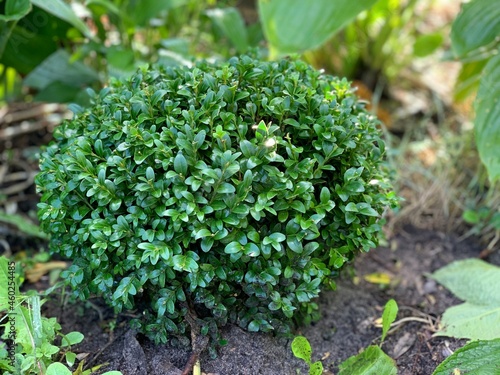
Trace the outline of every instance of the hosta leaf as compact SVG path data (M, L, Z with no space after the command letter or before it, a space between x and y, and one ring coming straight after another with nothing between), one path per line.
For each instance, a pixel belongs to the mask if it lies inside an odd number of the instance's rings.
M453 23L451 33L452 47L458 57L463 57L473 51L494 41L500 34L500 8L497 0L473 0L468 3L462 4L462 9Z
M500 154L499 150L500 140L500 107L498 99L500 96L500 54L495 55L497 56L492 57L485 67L481 79L479 89L474 106L475 107L476 117L474 121L475 127L476 142L481 160L486 167L490 180L494 182L500 179ZM500 13L500 6L497 5L498 12ZM498 23L500 29L500 17ZM499 29L497 35L500 35Z
M342 0L316 0L312 3L301 0L258 0L258 7L265 35L272 48L279 55L290 53L297 53L318 47L325 42L337 31L345 25L361 12L375 4L376 0L360 0L356 1Z
M248 41L247 30L243 18L237 9L232 7L228 7L226 8L216 8L207 10L208 17L219 27L222 32L231 42L238 52L243 53L248 49Z

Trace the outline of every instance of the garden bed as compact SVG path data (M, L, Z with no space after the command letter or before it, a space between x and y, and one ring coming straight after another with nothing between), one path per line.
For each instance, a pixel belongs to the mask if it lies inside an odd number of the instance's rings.
M424 276L455 260L478 256L482 248L475 240L460 241L457 236L409 227L397 230L397 235L388 241L388 245L363 255L355 262L354 273L345 272L339 281L337 291L323 293L320 299L321 320L310 326L299 328L296 333L306 336L311 342L314 360L322 359L325 369L331 374L337 373L339 363L371 344L380 342L381 329L376 326L376 321L381 315L384 304L393 297L399 305L397 321L405 319L387 338L382 347L387 354L396 360L399 374L431 374L438 364L455 350L464 344L464 340L432 336L439 323L439 318L446 308L459 302L452 294ZM53 300L45 305L44 316L58 316L65 332L76 330L85 333L85 340L75 351L83 355L87 352L86 362L93 365L104 363L110 363L102 370L117 369L128 375L179 375L190 356L189 350L163 345L155 346L152 342L130 330L127 323L128 315L115 316L100 300L92 300L93 307L87 303L68 304L62 311L59 301ZM212 360L206 352L201 359L201 367L204 374L272 375L283 374L296 374L297 369L307 373L300 360L294 358L290 348L291 340L260 333L249 333L235 326L228 326L222 332L227 345L218 349L218 358ZM390 285L385 285L367 282L365 276L376 277L375 273L382 274L381 279L390 277ZM116 322L116 329L109 330Z

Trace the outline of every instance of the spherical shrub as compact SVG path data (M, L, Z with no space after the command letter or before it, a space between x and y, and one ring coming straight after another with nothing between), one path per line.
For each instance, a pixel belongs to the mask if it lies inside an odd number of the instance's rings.
M54 133L55 140L42 155L37 183L42 196L39 211L42 228L51 235L50 249L74 261L64 276L81 299L93 294L102 295L117 311L137 308L142 316L135 324L158 342L165 342L168 337L186 338L190 321L196 320L205 334L230 321L252 331L286 330L292 317L299 313L309 316L317 307L312 300L318 296L322 284L333 284L339 269L360 251L366 251L377 245L381 213L395 201L383 166L384 144L379 135L376 120L354 96L348 82L318 72L303 62L286 59L276 62L262 62L245 56L217 64L201 63L192 68L176 67L142 68L128 80L116 80L94 97L90 108L76 111L74 119L63 123Z

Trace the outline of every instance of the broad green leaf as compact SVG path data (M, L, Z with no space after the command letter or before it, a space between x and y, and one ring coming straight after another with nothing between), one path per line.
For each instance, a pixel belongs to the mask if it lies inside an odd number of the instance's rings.
M47 369L45 374L48 375L70 375L72 374L70 370L64 365L62 363L56 362L57 363L52 363Z
M0 21L16 21L21 19L31 11L31 4L29 0L7 0L5 6L5 14L0 14Z
M398 310L398 306L395 300L394 299L390 299L386 304L383 312L382 319L382 335L381 342L383 342L392 323L393 323L397 316Z
M294 356L305 361L305 362L309 364L311 363L311 359L312 351L309 341L305 337L301 336L296 336L292 342L291 347Z
M81 333L76 331L74 331L62 336L61 345L62 346L68 346L75 345L83 341L84 337L85 336Z
M273 56L306 51L318 47L325 42L336 32L357 16L361 12L375 4L377 0L360 0L356 1L344 0L317 0L313 1L295 0L259 0L258 5L260 16L263 26L264 33L270 45Z
M48 237L45 233L41 231L39 227L23 217L15 214L8 214L0 210L0 223L10 224L16 226L18 230L30 236L31 236L43 239L48 239Z
M483 306L466 302L462 304L448 308L443 314L441 322L443 329L435 334L435 336L446 336L458 338L465 338L475 340L479 339L488 340L500 337L500 305L494 306L489 305Z
M210 9L206 11L207 15L222 32L231 42L238 52L243 53L248 50L248 41L247 32L243 18L237 9L232 7L220 8Z
M127 16L131 18L134 24L140 26L147 26L149 22L152 18L159 17L161 13L169 10L183 5L187 3L187 0L128 0L128 6L126 10Z
M474 304L486 306L491 305L500 305L500 294L495 286L500 284L500 268L478 259L467 259L465 260L455 261L432 274L431 277L447 288L460 299Z
M323 373L323 365L321 361L316 361L318 362L315 362L310 365L309 374L310 375L322 375Z
M424 57L430 55L438 49L442 44L444 39L441 32L435 32L430 34L422 35L417 38L414 44L413 48L413 52L415 56L420 57Z
M497 287L500 283L500 268L478 259L468 259L454 262L430 275L432 277L451 291L459 298L465 301L463 304L449 308L443 315L442 320L443 329L435 335L474 339L491 339L500 336L500 295Z
M471 375L491 375L500 373L500 338L488 341L479 340L470 342L463 347L457 350L450 356L443 361L435 370L432 375L464 374Z
M491 58L484 69L474 107L476 115L475 121L475 128L476 142L480 157L488 172L489 178L492 183L500 179L500 107L499 103L500 93L500 54ZM500 17L498 20L500 26ZM500 13L500 5L498 9ZM500 31L496 35L500 35Z
M500 34L500 7L497 0L474 0L462 5L461 11L453 23L451 33L452 47L455 53L459 57L464 57L474 50L492 43Z
M133 71L135 67L134 64L134 50L125 48L122 46L118 46L114 45L107 48L106 53L106 59L109 65L108 68L113 74L115 71L122 72L126 72Z
M483 70L489 60L485 58L484 60L474 61L462 64L460 71L455 84L454 91L454 101L462 101L469 97L472 94L477 92Z
M339 375L397 375L397 368L394 360L385 354L380 347L372 345L367 348L361 353L348 359L339 365L340 370Z
M61 83L73 87L80 88L98 81L99 79L97 72L78 61L71 62L71 56L65 50L58 50L46 59L25 78L24 83L28 86L41 90L45 89L55 83Z
M67 22L72 25L80 31L87 37L92 38L92 34L86 25L74 12L69 5L62 0L31 0L32 4L33 4L44 10L49 13Z

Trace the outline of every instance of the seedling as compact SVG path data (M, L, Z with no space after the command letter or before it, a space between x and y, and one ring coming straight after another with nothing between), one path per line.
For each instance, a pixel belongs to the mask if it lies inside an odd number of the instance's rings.
M323 366L321 362L322 361L312 362L312 350L309 342L306 337L300 336L296 336L291 345L292 351L295 357L304 360L309 367L309 375L321 375L323 372Z

